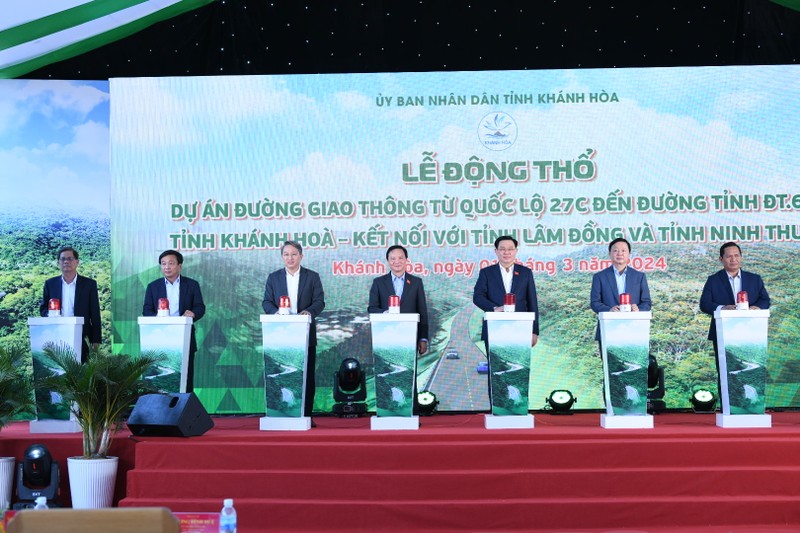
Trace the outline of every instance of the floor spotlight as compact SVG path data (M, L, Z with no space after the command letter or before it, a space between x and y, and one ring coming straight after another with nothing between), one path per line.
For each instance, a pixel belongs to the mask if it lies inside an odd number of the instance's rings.
M697 389L692 395L690 400L694 413L714 413L717 399L712 391L705 389Z
M334 373L333 392L334 400L333 413L337 416L347 418L355 418L366 414L367 410L366 402L366 378L358 360L351 358L346 358L341 362L339 370Z
M577 402L577 398L569 390L553 390L546 400L546 404L544 409L550 412L550 414L573 414L571 411L572 406Z
M418 414L424 416L429 416L435 413L439 402L436 398L435 394L429 391L424 391L417 394Z
M46 496L48 507L60 507L57 500L58 494L60 475L58 462L54 461L47 447L41 444L33 444L26 449L22 462L18 463L17 470L17 494L18 500L13 506L13 510L19 510L33 508L36 497Z

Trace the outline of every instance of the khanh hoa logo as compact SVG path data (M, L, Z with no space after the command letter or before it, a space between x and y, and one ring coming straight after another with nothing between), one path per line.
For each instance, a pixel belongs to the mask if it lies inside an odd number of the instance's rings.
M506 149L513 145L517 138L517 125L511 116L503 112L494 112L487 115L481 119L478 133L479 139L482 145L487 148L494 151L501 151Z

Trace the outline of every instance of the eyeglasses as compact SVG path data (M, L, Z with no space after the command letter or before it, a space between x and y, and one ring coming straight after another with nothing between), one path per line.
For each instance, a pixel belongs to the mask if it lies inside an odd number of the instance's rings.
M63 258L59 258L59 262L64 263L70 263L76 261L77 259L73 257L61 257Z

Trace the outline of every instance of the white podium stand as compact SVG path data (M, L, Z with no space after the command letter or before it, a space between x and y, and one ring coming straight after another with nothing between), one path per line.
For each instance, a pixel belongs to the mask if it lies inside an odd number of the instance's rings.
M604 312L598 313L601 337L605 397L607 412L601 415L600 423L603 428L618 429L654 428L653 416L647 413L647 376L649 361L649 344L651 312Z
M80 360L82 351L82 333L84 321L84 317L28 317L31 347L34 368L46 367L53 370L52 362L43 355L43 347L49 343L56 345L64 345L72 349L77 359ZM31 421L29 427L31 433L74 433L82 431L80 426L71 413L67 415L58 411L56 404L37 402L37 420Z
M413 413L416 373L417 329L420 315L416 313L375 313L370 315L374 364L374 377L376 397L376 416L371 417L370 424L372 430L415 430L419 428L419 418Z
M721 391L722 413L716 415L716 425L724 428L771 427L771 415L765 414L766 400L765 389L767 374L768 321L770 314L770 310L718 310L714 314L717 337Z
M308 346L311 317L307 315L299 315L261 314L260 319L262 327L262 353L264 361L266 415L260 419L260 430L309 430L311 426L311 416L305 416L304 410Z
M165 393L185 393L187 388L187 382L191 333L193 318L183 316L171 316L157 317L139 317L138 322L140 334L140 352L151 351L164 353L167 359L160 364L154 376L149 376L156 388ZM173 379L177 373L179 380Z
M534 428L535 423L534 418L529 412L529 394L532 329L537 314L532 312L485 312L484 319L487 323L487 329L489 344L489 378L491 382L491 414L485 416L485 429L505 429L509 428L526 429Z

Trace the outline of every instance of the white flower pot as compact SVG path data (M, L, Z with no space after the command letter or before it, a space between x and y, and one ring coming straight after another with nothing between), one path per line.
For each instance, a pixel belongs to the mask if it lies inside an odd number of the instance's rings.
M13 493L13 484L16 461L15 457L0 457L0 509L9 509Z
M104 508L111 507L113 500L118 464L118 457L109 457L105 459L87 459L80 457L71 457L67 458L68 466L68 474L73 508L78 509Z

